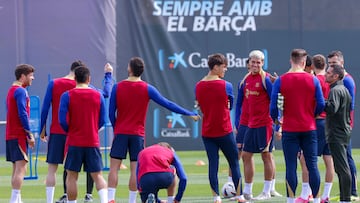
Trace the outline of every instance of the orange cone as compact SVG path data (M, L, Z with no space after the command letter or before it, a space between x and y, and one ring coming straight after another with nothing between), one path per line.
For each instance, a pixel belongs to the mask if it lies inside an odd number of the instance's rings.
M195 165L198 166L202 166L206 165L204 161L200 160L196 161Z

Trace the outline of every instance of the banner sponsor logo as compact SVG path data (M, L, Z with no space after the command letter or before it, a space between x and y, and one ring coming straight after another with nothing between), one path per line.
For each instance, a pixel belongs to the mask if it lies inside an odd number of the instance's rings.
M198 136L198 122L193 122L192 128L188 127L181 114L178 114L173 112L172 111L170 115L166 115L157 108L155 108L153 114L154 118L153 119L154 123L153 124L154 131L153 132L155 138L166 137L188 138L192 137L193 138L197 138Z
M160 49L158 52L159 67L162 72L166 69L187 68L189 66L196 69L201 68L208 68L207 60L208 56L203 54L199 52L192 52L187 55L185 51L175 52L169 55L166 55L164 50ZM243 57L238 57L235 53L229 52L224 54L228 61L228 68L246 68L246 64L247 56ZM262 49L265 56L263 69L267 71L268 63L268 53L266 49Z
M257 30L256 20L255 17L264 16L269 16L272 12L272 0L232 0L234 1L227 0L205 1L181 0L183 1L175 0L172 1L168 0L153 0L153 11L151 15L165 18L164 23L168 32L210 32L208 31L217 32L234 32L235 36L240 36L242 32L253 31Z

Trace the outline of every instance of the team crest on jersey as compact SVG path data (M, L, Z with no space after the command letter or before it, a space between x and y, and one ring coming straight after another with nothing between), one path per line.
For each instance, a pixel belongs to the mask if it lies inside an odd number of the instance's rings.
M260 87L260 83L257 82L255 85L255 87L258 87L256 88Z

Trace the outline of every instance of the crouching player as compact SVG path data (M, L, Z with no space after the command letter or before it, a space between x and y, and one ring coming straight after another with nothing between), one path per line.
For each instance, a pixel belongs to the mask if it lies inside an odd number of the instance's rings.
M186 187L187 179L185 172L181 163L174 150L168 143L164 142L160 142L160 143L150 146L144 149L139 153L138 158L137 171L136 169L137 179L137 187L140 192L141 200L142 202L153 203L157 200L157 194L160 189L167 189L168 196L167 201L169 203L178 203L180 202ZM176 181L175 172L179 179L178 192L174 197L176 185Z

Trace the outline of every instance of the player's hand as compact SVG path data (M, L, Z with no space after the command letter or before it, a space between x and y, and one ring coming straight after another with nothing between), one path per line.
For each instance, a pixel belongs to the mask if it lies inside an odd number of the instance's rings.
M173 203L179 203L181 202L174 199Z
M201 119L201 116L200 115L196 115L194 116L189 116L195 121L197 121Z
M113 67L108 63L106 63L104 67L104 72L107 73L112 73L113 71Z
M238 134L238 130L235 128L233 128L233 132L236 136Z
M282 137L282 132L280 131L276 131L275 134L277 140L280 141Z
M284 96L280 93L278 93L277 106L279 110L283 111L284 107Z
M272 83L274 83L275 80L279 77L275 71L274 74L274 75L269 74L271 75L269 76Z
M46 142L47 142L47 137L46 139L47 136L45 128L41 131L40 136L41 141Z
M27 141L30 148L34 148L35 144L35 139L32 133L29 133L29 137L27 137Z

